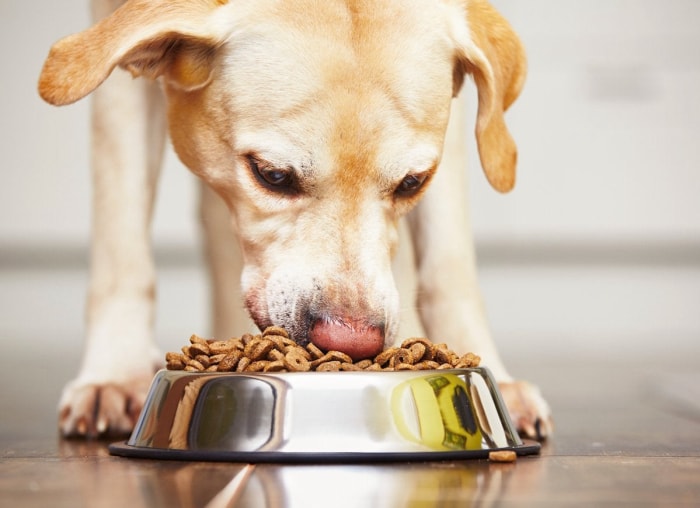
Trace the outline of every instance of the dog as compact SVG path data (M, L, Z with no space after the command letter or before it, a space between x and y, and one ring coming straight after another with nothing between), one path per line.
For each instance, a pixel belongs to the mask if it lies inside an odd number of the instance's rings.
M496 191L507 192L514 186L517 149L504 121L504 112L519 95L526 73L525 55L519 39L504 18L484 0L93 0L94 27L59 40L50 50L39 80L40 97L54 105L70 104L93 92L93 230L86 347L79 376L65 388L59 407L59 426L63 435L92 437L130 432L141 409L154 369L162 360L153 339L155 272L149 240L149 225L166 130L181 161L203 181L202 208L214 289L215 331L235 326L230 317L241 306L233 302L237 276L247 312L260 329L274 324L286 328L295 341L343 351L355 359L370 357L396 342L401 309L391 264L399 242L399 221L405 217L415 256L416 305L427 336L447 342L454 350L477 352L496 377L514 422L523 435L542 439L552 433L551 411L536 386L510 377L492 340L482 306L466 207L464 108L458 96L466 76L472 76L479 96L475 134L484 174ZM235 232L241 255L234 254L230 230Z

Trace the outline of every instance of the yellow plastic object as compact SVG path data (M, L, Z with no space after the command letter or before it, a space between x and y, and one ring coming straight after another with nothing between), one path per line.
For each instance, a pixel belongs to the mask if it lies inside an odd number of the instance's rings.
M392 391L391 404L391 411L398 430L404 438L421 444L433 450L477 450L482 448L482 435L477 423L466 382L457 375L444 373L413 379L400 384Z

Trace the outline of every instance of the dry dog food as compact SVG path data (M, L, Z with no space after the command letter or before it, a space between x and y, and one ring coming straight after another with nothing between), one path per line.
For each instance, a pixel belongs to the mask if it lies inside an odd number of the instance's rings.
M382 371L447 369L477 367L480 362L480 357L471 353L460 356L449 349L446 344L434 344L426 338L408 338L398 347L391 347L371 359L366 359L355 362L347 355L338 351L323 352L311 343L304 347L291 340L285 329L278 327L269 327L258 335L246 334L241 337L224 340L205 339L195 335L190 336L190 344L183 347L181 352L170 352L166 354L167 369L172 370L182 370L194 372L256 372L355 371L359 370Z
M503 462L508 463L515 462L517 458L516 452L511 450L498 450L496 451L491 451L489 454L489 460L493 462Z

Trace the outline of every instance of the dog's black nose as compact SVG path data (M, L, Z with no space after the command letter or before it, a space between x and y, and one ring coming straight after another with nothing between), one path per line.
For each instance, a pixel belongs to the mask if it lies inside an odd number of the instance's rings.
M315 320L309 332L309 340L319 348L325 351L333 350L340 351L348 355L355 361L376 356L383 350L385 336L384 325L370 324L363 320L339 318L326 318Z

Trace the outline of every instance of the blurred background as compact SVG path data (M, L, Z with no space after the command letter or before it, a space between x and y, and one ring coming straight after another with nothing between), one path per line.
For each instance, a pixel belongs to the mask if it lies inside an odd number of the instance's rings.
M684 358L700 353L700 31L700 3L695 0L493 0L521 35L529 55L529 75L524 92L506 117L520 149L518 182L512 194L500 195L490 189L481 174L472 139L471 189L473 222L477 237L481 280L493 331L507 359L530 361L545 358L627 358L630 351L650 354L672 353ZM43 347L75 348L77 365L82 338L89 237L89 100L65 108L54 108L40 101L35 85L49 46L60 37L89 26L88 0L1 0L0 5L0 211L0 342L22 341L27 352ZM159 268L157 338L163 348L178 348L192 332L208 332L208 294L199 251L195 178L169 152L161 181L152 234Z

